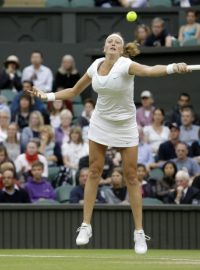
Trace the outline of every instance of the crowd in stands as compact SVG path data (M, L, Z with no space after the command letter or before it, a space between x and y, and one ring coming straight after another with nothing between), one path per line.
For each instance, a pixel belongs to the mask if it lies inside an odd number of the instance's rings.
M30 65L21 70L19 58L14 55L8 56L0 73L0 203L40 203L44 202L55 203L83 203L84 186L87 180L89 161L88 155L89 151L87 134L91 116L95 106L94 99L85 99L80 111L78 116L74 114L75 106L82 104L80 96L76 100L57 101L44 103L40 100L32 97L27 93L34 85L46 92L56 91L73 86L79 80L80 76L75 64L74 58L70 55L66 55L62 58L61 65L54 76L49 67L43 66L43 55L38 51L33 51L30 58ZM183 204L200 204L200 118L193 108L190 95L186 93L180 93L177 102L172 110L165 112L158 105L150 90L143 90L140 95L141 103L138 107L136 116L139 130L139 142L137 176L141 184L141 191L143 198L152 198L162 203ZM122 169L120 150L109 147L106 154L105 164L97 196L96 203L113 204L129 204L129 200ZM12 101L7 102L3 92L15 93Z

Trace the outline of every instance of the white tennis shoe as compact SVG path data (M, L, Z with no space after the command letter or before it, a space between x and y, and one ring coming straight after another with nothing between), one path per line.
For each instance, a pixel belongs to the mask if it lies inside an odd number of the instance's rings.
M145 254L147 251L147 247L146 240L150 240L151 239L150 237L145 235L143 230L136 230L135 229L134 234L135 250L136 254Z
M76 244L79 245L85 245L89 243L89 240L92 236L92 228L90 224L82 223L80 227L77 229L77 233L78 231L79 233L76 239Z

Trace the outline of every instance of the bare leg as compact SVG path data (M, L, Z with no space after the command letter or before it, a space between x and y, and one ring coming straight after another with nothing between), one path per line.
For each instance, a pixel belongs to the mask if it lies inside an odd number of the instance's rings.
M89 141L89 176L86 182L85 190L84 191L84 215L83 222L90 225L94 205L96 198L98 185L102 174L105 158L105 154L107 147L103 145L96 143L92 141Z
M137 178L137 163L138 147L136 146L134 147L126 148L122 148L121 151L123 166L124 175L129 195L129 198L133 216L135 224L135 229L138 230L142 229L142 198L140 186L139 182Z

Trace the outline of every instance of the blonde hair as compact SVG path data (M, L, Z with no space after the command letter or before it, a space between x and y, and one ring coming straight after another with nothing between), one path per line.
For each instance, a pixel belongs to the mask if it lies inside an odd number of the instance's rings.
M79 143L83 144L82 131L81 127L78 126L75 126L71 127L71 128L69 136L70 139L69 140L71 143L71 137L72 133L76 133L80 135L79 136L78 143L81 144Z
M49 125L43 125L40 130L40 133L44 132L48 133L48 144L52 141L54 137L54 133L52 127Z
M65 117L70 118L72 121L73 116L70 110L66 109L65 109L63 110L62 110L60 114L60 118L64 116Z
M39 124L38 125L40 129L44 124L44 119L42 114L38 111L34 111L30 113L29 124L29 125L32 129L31 120L32 116L35 115L37 116L39 120Z

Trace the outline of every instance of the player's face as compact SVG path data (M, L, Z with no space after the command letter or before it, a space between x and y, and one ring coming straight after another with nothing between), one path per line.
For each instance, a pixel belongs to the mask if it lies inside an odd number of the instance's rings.
M105 44L104 49L105 54L112 54L119 55L119 56L123 54L123 45L121 39L117 37L111 37L107 39Z

